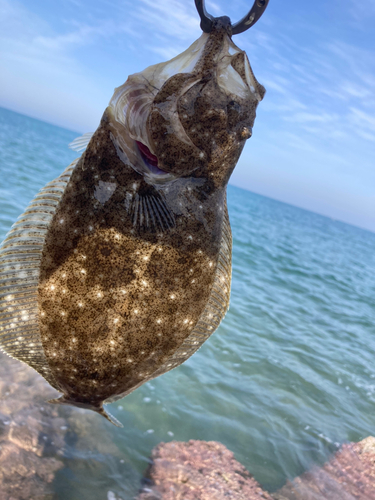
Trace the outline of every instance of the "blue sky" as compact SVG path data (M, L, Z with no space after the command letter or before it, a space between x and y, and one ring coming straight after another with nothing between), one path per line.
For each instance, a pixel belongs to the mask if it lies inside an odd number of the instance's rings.
M234 37L235 43L247 52L256 77L267 88L267 94L259 106L253 136L248 142L230 182L261 194L375 231L375 0L318 0L314 1L270 0L269 7L260 21L245 33ZM193 0L47 0L0 0L0 105L31 116L83 133L95 129L115 87L123 84L128 75L143 69L147 66L170 58L187 48L201 33ZM252 1L234 0L232 4L224 0L207 1L207 9L214 15L229 15L233 21L240 19L250 8Z

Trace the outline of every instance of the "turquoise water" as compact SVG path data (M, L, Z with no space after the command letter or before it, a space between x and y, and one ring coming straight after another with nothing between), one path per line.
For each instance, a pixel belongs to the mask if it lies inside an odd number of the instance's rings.
M58 473L54 486L57 500L106 499L109 490L128 500L135 494L152 448L161 441L199 439L220 441L226 445L265 488L273 491L314 464L322 464L344 441L357 441L375 432L375 251L375 234L230 186L228 190L229 209L233 235L233 279L230 311L218 330L193 357L182 366L142 387L125 399L111 405L110 410L125 426L119 430L103 420L101 424L121 451L121 458L75 448L73 440L67 442L63 452L66 467ZM66 147L78 134L0 108L0 240L40 187L60 173L76 155Z

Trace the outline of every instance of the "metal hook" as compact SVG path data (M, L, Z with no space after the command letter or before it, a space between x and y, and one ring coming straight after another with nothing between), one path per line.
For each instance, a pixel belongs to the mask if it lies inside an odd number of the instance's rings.
M204 0L195 0L195 4L199 15L201 19L200 28L201 26L202 31L206 33L210 33L212 28L213 23L215 18L209 14L207 12L205 7Z
M246 16L245 16L238 22L232 25L232 34L238 34L244 32L252 26L257 22L264 12L270 0L255 0L254 4ZM195 0L195 4L198 12L201 19L200 25L203 32L207 33L211 32L212 28L215 18L206 11L205 7L204 0Z

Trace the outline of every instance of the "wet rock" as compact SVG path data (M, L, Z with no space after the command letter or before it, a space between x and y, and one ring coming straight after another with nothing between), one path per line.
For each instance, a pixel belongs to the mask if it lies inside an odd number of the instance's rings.
M321 467L316 466L293 480L286 483L284 487L272 495L263 490L247 471L233 458L233 454L222 444L215 442L191 441L187 443L178 442L162 443L152 451L152 462L149 468L143 489L137 500L254 500L375 500L375 438L371 436L358 443L344 444L338 452L325 464Z
M66 419L59 416L55 408L51 405L46 405L45 401L55 396L56 392L32 369L0 353L0 500L27 500L39 498L46 500L53 499L51 485L57 471L63 467L63 463L58 457L63 447L65 432L59 424L66 424Z
M12 443L1 444L0 455L0 498L3 500L28 500L36 498L46 498L52 494L48 485L53 481L56 471L62 467L62 463L54 458L45 458L37 457Z
M40 426L38 425L35 427L25 424L21 426L16 424L11 423L10 427L10 431L8 435L8 440L12 443L26 451L31 451L35 453L39 456L43 455L42 454L42 447L38 446L39 442L39 430ZM30 422L30 417L26 419Z
M271 496L263 490L244 467L234 459L233 454L223 444L216 442L208 442L191 440L187 443L173 441L169 443L162 443L155 448L152 453L152 462L147 473L148 480L137 500L259 500L272 500Z
M57 497L51 486L58 471L64 466L63 457L66 465L72 459L71 469L80 480L83 497L91 477L108 477L113 471L108 464L120 461L123 457L114 440L110 430L98 416L73 407L51 405L45 402L58 394L32 369L0 353L0 500L51 500ZM173 442L157 446L152 453L152 463L148 471L148 480L137 500L364 500L375 500L375 438L369 437L359 443L345 444L323 467L315 467L288 483L279 491L271 495L264 491L224 445L214 442L191 441L187 443ZM112 487L108 493L108 500L120 500L124 495L112 492ZM78 481L73 480L79 496ZM124 473L122 468L117 471L119 475ZM131 463L127 469L132 473Z
M292 481L288 481L284 487L273 495L275 500L375 500L375 438L371 436L358 443L344 444L340 450L333 456L331 460L321 467L314 467L309 471L303 474Z
M119 463L124 458L113 438L111 426L101 417L91 412L67 406L49 404L47 400L58 397L58 393L52 389L42 377L29 367L5 355L0 352L0 500L48 500L57 497L52 487L52 482L56 485L61 478L55 474L64 467L68 467L76 493L79 497L93 476L107 479L113 472L113 463ZM113 486L117 486L115 480Z

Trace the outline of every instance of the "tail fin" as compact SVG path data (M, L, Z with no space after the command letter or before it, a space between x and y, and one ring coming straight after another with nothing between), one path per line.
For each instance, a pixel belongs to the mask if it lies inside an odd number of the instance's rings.
M98 406L95 406L89 403L83 403L68 399L63 395L58 398L47 401L52 404L61 404L75 406L81 408L90 410L95 412L101 415L114 425L118 427L122 428L123 426L117 419L108 412L104 410L102 403Z

